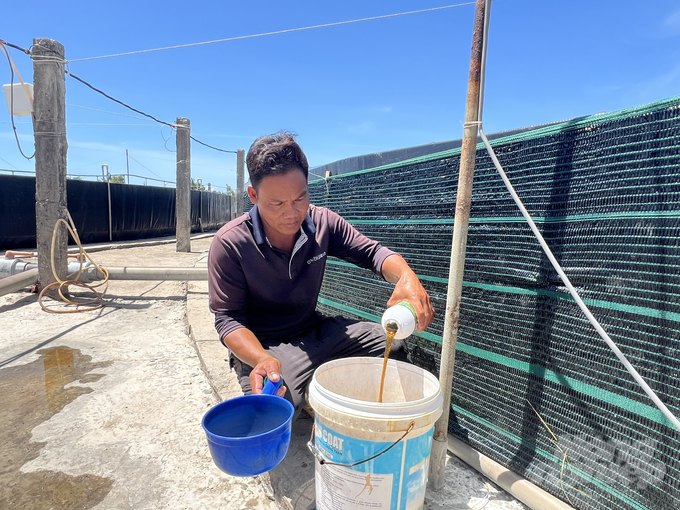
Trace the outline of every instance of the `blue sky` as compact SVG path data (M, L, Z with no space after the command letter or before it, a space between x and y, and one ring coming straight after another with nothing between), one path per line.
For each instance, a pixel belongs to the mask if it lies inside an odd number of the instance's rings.
M178 116L190 118L193 137L226 150L247 149L256 137L282 129L295 131L312 167L356 155L460 138L464 116L474 13L474 4L437 11L195 47L69 63L69 71L129 105L172 124ZM496 0L492 3L484 117L485 132L489 133L621 109L680 95L680 3L676 0L624 1L602 0ZM342 2L249 0L176 2L38 1L13 3L0 19L0 39L28 48L36 37L53 38L64 44L68 60L257 34L450 5L456 2L429 0L346 0ZM104 163L112 174L126 173L125 150L129 150L131 174L175 181L175 132L123 108L67 77L68 173L100 175ZM236 155L217 152L192 143L192 177L217 186L235 185ZM5 105L0 110L0 169L34 170L33 161L26 161L18 151ZM24 116L15 120L25 154L33 153L31 120ZM33 82L30 57L10 48L10 54L24 81ZM0 52L1 83L10 83L10 67Z

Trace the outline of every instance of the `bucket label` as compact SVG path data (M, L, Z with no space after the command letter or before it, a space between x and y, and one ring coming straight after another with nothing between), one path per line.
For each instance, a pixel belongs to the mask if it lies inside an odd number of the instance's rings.
M316 504L318 509L346 510L358 508L389 509L392 495L393 475L380 475L355 471L343 467L331 465L320 465L317 470L316 489Z
M316 463L316 505L318 510L347 510L359 508L391 510L415 510L423 508L432 439L433 427L426 432L414 437L409 435L388 451L372 460L353 467L348 467ZM382 452L392 445L392 442L376 441L355 438L341 434L322 424L316 419L315 424L315 442L318 449L326 460L340 464L352 464L371 457Z

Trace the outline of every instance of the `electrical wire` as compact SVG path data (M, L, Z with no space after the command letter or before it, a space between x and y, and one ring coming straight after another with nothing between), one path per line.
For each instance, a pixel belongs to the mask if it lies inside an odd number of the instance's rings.
M36 153L35 150L32 156L26 156L21 147L14 119L14 74L16 74L32 106L33 106L33 99L14 64L9 53L5 47L6 44L11 46L16 47L0 39L0 46L4 52L8 60L10 67L11 78L10 83L10 117L14 135L20 153L25 159L30 160L34 158Z
M94 111L104 113L131 118L145 120L144 117L135 116L107 111L79 105L75 105L67 103L66 102L66 106L71 107L79 108Z
M173 124L160 120L153 116L135 108L113 97L94 86L70 72L67 66L66 68L66 74L107 98L119 104L160 124L171 127L173 129L177 127ZM207 147L220 152L231 153L237 154L237 151L221 149L210 145L201 141L190 135L190 138L196 142Z
M8 42L4 40L0 39L0 43L18 50L21 51L26 54L29 55L31 54L30 50L26 49L14 44Z
M137 160L128 153L129 158L131 159L150 172L157 177L162 180L162 177L152 171L147 167L143 164ZM167 181L163 180L163 182L169 182L171 181Z
M199 46L254 38L309 30L357 23L417 14L473 5L475 5L475 1L458 4L431 8L405 12L364 18L297 28L276 31L215 40L150 49L127 52L100 56L73 59L68 62L78 62L132 55L161 51Z
M156 122L170 127L174 127L174 125L160 120L153 116L135 108L111 96L70 72L67 67L66 74L71 77L90 88L96 92L113 101L133 111L146 117L151 119Z
M176 153L176 150L172 150L168 148L167 144L171 137L173 129L171 127L171 130L169 135L166 139L163 133L163 130L165 126L161 126L161 136L164 140L164 146L167 151L172 153Z
M78 126L76 125L85 126L122 126L145 127L149 127L151 126L156 127L152 124L139 124L129 123L131 124L123 123L78 123L76 122L74 123L69 122L65 124L68 126Z
M190 135L190 138L194 141L209 148L220 152L237 154L237 151L220 149L216 147L212 146L197 139L194 136Z
M18 171L19 169L13 165L13 164L6 160L0 157L0 160L4 161L6 163L11 166Z

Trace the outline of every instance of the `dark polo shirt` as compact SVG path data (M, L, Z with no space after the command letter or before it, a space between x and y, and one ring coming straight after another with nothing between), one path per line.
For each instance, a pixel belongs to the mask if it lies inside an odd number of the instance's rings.
M371 270L380 276L383 261L394 252L361 234L337 214L328 209L311 205L292 254L288 254L270 245L266 238L256 205L248 213L231 221L219 230L211 244L208 261L209 293L210 310L215 314L215 325L221 339L236 329L244 327L250 329L261 341L286 342L307 332L317 318L315 311L328 256L333 256Z

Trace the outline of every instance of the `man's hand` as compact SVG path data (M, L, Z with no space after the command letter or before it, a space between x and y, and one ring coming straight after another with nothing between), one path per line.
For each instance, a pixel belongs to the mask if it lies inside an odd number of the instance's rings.
M281 364L279 360L267 352L253 333L248 328L239 328L230 333L221 340L228 349L243 362L250 366L254 367L249 377L253 394L257 394L261 393L264 385L263 380L265 376L273 382L279 381L281 372ZM282 397L286 394L286 387L282 385L275 394Z
M251 387L254 394L261 394L264 384L264 376L274 382L278 382L280 378L281 365L279 360L268 354L263 360L256 364L250 374ZM286 386L281 386L277 391L276 395L282 397L286 394Z
M405 301L412 305L417 315L417 331L422 332L427 328L433 319L435 311L431 303L430 296L424 288L416 275L401 256L395 254L390 256L383 261L382 271L383 277L388 281L395 284L395 288L390 298L387 303L388 307L399 303Z

